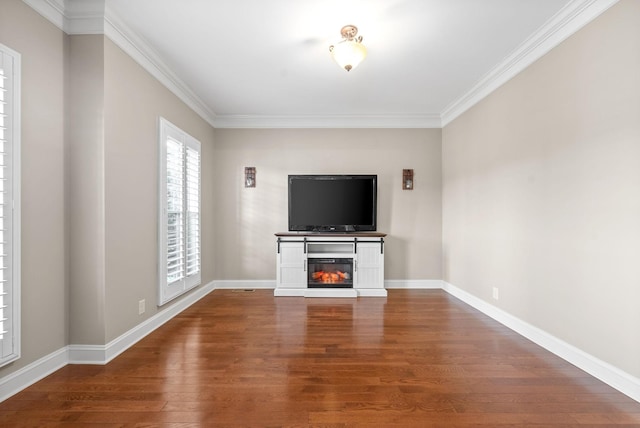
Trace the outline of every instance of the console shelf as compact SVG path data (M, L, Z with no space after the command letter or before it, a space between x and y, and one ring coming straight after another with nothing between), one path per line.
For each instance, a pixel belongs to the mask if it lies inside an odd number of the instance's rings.
M307 233L285 232L274 234L277 238L277 276L275 296L328 297L348 297L369 296L384 297L388 294L384 286L384 239L387 234L374 232L366 233ZM344 284L333 285L328 281L326 287L318 287L314 280L313 288L308 286L310 276L309 272L316 273L315 269L325 261L329 263L337 262L346 267L345 272L338 272L353 287L344 288ZM338 281L338 277L333 274Z

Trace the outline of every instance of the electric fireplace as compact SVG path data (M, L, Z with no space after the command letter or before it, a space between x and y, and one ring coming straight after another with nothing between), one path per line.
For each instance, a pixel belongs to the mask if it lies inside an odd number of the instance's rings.
M308 288L353 288L353 258L308 258Z

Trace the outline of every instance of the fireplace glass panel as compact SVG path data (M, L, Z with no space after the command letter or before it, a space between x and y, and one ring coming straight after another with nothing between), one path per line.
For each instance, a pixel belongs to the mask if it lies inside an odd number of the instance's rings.
M308 258L308 288L353 288L353 258Z

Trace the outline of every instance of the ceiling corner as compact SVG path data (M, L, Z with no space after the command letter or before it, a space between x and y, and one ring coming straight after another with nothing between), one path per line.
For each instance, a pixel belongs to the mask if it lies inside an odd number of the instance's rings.
M64 31L68 34L72 35L89 34L104 34L105 0L65 0L65 26Z
M445 108L441 114L443 128L444 127L522 71L619 1L620 0L572 0L559 11L509 55L486 74L468 91Z

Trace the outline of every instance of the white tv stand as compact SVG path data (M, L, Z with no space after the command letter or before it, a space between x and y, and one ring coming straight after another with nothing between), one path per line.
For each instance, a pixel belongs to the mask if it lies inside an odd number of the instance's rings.
M366 233L310 233L284 232L274 234L277 238L277 278L274 296L325 297L353 297L364 296L387 297L387 292L384 286L384 238L387 234L374 232ZM352 272L348 273L349 288L317 285L312 289L309 285L309 261L313 262L321 259L338 259L352 262Z

